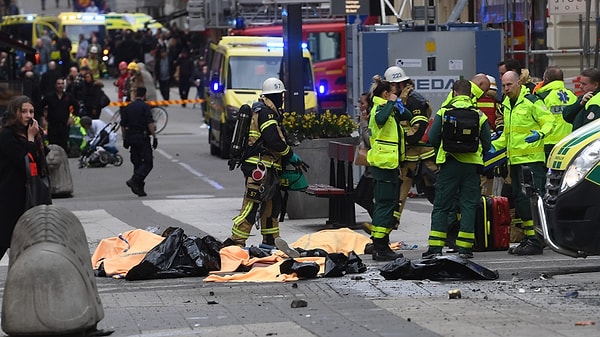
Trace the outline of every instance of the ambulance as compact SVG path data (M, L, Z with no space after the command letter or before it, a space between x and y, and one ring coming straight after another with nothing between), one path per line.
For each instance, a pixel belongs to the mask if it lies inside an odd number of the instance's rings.
M568 136L555 145L547 161L548 171L546 177L545 191L542 196L534 187L531 171L525 171L523 189L530 197L537 234L543 236L546 245L553 250L564 255L575 257L585 257L591 255L600 255L600 119L575 130Z
M153 35L156 34L157 30L161 30L164 28L162 24L158 22L151 16L147 14L143 13L120 13L112 12L105 15L107 27L108 30L124 29L128 29L134 31L142 31L146 29L152 30Z
M79 39L79 35L83 34L86 39L90 39L90 34L94 32L100 44L104 46L106 37L106 22L105 15L96 13L74 12L64 12L59 14L58 19L59 17L61 24L59 32L66 32L68 37L71 41L71 52L74 59L78 49Z
M0 32L4 33L15 40L19 40L31 47L34 47L37 40L39 38L43 35L43 31L47 30L50 38L54 41L59 35L60 25L60 21L57 17L49 16L43 16L36 14L23 14L21 15L11 15L2 17L2 21L0 24ZM57 60L61 57L58 51L53 50L50 57L54 60Z
M283 45L283 39L279 37L227 36L221 39L218 44L212 44L210 49L209 62L210 85L206 92L207 110L205 114L205 120L209 127L209 142L211 155L218 155L224 159L229 159L229 150L239 109L244 104L251 105L260 97L263 81L270 77L282 78ZM310 113L317 113L317 100L315 88L313 67L311 53L303 47L303 64L299 65L303 70L305 112Z

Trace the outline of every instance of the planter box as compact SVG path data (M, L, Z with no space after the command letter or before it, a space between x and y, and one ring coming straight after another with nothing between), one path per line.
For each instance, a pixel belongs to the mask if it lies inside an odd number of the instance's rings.
M293 151L299 155L310 167L305 175L309 184L329 184L329 160L328 150L329 142L334 141L349 144L355 144L358 139L350 137L332 138L308 139L304 140L299 146L293 148ZM289 219L327 218L329 202L328 198L320 198L308 195L303 192L290 191L287 206L287 212Z

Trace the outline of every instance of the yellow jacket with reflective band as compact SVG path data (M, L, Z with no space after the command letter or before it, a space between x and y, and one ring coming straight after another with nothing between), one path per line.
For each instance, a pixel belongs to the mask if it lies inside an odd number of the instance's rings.
M409 161L413 162L433 157L435 155L435 151L431 145L420 141L416 144L406 144L405 149L405 156L404 161ZM431 116L429 115L429 111L421 111L417 114L414 114L409 122L405 121L400 122L406 135L409 136L419 131L419 128L424 126L418 122L423 122L427 125Z
M404 133L398 130L402 130L397 123L394 116L396 113L393 102L377 96L373 96L373 105L369 122L369 128L371 131L371 135L370 139L371 147L368 152L367 156L367 160L371 166L386 169L394 169L398 167L400 162L404 159ZM375 119L376 114L384 111L386 109L393 109L385 123L382 126L378 125Z
M261 161L268 167L271 167L282 170L281 159L290 152L290 147L286 143L285 137L283 133L281 123L277 118L280 117L279 110L267 98L262 98L263 101L260 101L253 104L252 111L253 109L248 140L248 146L255 146L261 137L264 130L268 127L273 126L277 132L280 139L284 146L283 145L284 150L281 152L276 151L275 149L269 148L267 144L257 145L265 149L260 155L251 156L244 160L247 163L255 164ZM268 118L264 118L262 123L260 122L259 113L267 114Z
M438 150L436 158L436 163L439 164L446 162L447 156L449 154L454 157L458 161L462 163L483 165L482 146L480 142L478 146L477 152L471 153L448 153L443 148L443 138L441 144ZM482 124L487 123L487 116L480 111L474 104L471 98L467 96L456 96L447 104L457 108L472 108L479 112L479 132L481 133ZM450 108L442 107L437 113L443 122L446 111L450 110Z
M544 142L543 137L552 132L554 116L546 109L544 105L539 103L539 98L530 94L528 90L522 85L520 94L513 106L511 106L510 98L506 96L503 101L502 106L505 124L504 131L499 138L493 141L492 144L497 151L506 148L507 150L508 163L512 165L536 162L545 162ZM541 133L539 140L532 143L526 143L525 138L532 134L531 130L535 130Z
M571 91L565 88L564 81L555 80L543 86L536 91L536 96L542 99L545 106L553 115L554 119L554 126L551 133L544 136L544 144L549 144L553 145L568 135L572 132L572 125L564 120L562 113L565 106L575 103L578 97Z

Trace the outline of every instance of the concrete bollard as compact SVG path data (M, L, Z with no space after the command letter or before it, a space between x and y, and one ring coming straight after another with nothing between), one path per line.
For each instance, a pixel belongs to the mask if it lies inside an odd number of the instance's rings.
M9 266L2 305L2 329L10 336L52 335L74 333L95 330L98 322L105 317L95 281L87 239L79 219L67 209L51 205L39 205L25 212L18 221L12 237Z
M68 197L72 196L73 190L73 185L67 153L61 146L54 144L49 144L50 151L46 157L50 173L51 187L51 191L52 197Z

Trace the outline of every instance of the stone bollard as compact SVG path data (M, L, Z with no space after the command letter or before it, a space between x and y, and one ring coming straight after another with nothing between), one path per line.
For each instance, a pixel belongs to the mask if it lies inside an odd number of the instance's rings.
M73 185L67 153L61 146L54 144L49 144L50 151L46 157L50 173L51 187L51 191L52 197L71 197L73 192Z
M5 286L2 307L2 329L9 335L52 335L96 331L96 324L105 316L95 281L87 239L79 219L67 209L51 205L41 205L30 209L23 214L17 223L11 242L9 267Z

